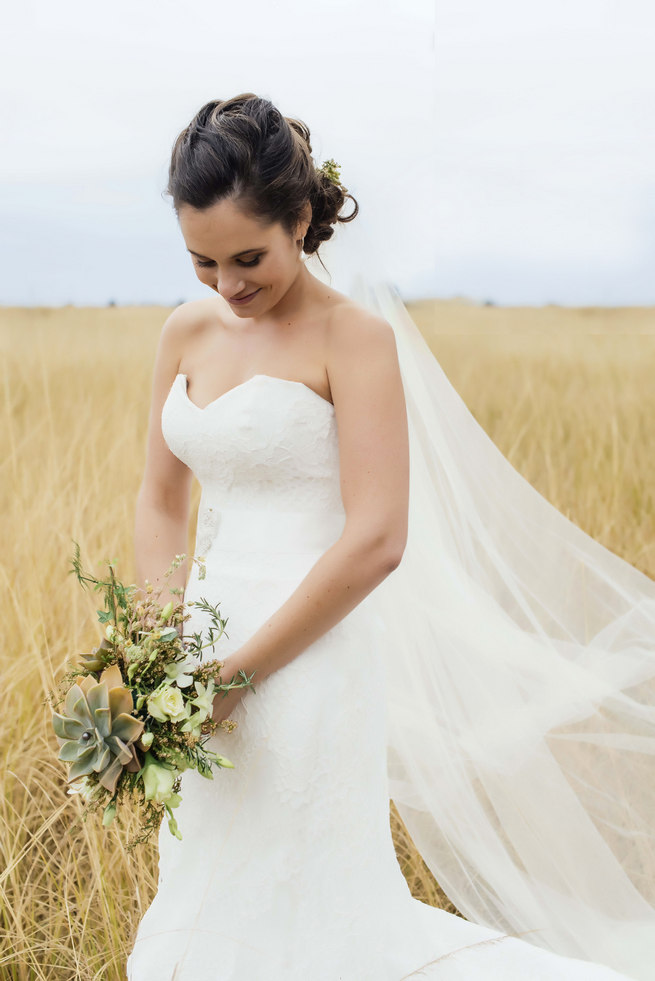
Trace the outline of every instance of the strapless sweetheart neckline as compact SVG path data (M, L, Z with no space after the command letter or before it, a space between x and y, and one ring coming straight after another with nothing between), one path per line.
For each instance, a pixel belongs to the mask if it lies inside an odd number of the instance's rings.
M323 397L309 386L302 382L262 373L258 373L240 383L213 399L203 407L199 406L191 400L188 394L188 376L184 373L179 372L176 378L176 382L178 378L184 378L184 385L182 389L184 395L189 404L199 412L203 412L233 393L243 388L253 382L257 380L265 379L271 381L292 385L299 386L316 398L326 406L333 410L335 409L333 403Z

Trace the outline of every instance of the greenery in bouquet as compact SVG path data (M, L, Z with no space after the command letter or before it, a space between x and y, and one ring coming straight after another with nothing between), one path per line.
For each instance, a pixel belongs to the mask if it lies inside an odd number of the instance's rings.
M97 611L105 635L91 653L81 653L81 665L71 668L58 685L60 697L53 705L64 709L53 712L52 723L60 748L58 759L69 763L68 793L79 793L85 805L83 817L103 806L103 826L109 826L125 802L140 805L143 819L138 832L128 843L128 850L149 839L167 813L170 832L180 840L182 836L172 811L181 803L181 773L190 768L213 780L213 768L233 767L231 761L207 748L206 743L219 728L230 732L237 724L229 718L216 723L211 716L214 698L235 688L254 688L251 677L240 671L225 684L219 676L225 662L215 659L202 662L202 650L215 645L225 631L227 620L221 618L218 604L212 606L204 599L184 604L182 588L168 588L179 600L160 604L165 582L155 589L147 580L144 590L120 582L110 561L108 579L98 579L82 571L79 546L76 542L71 566L81 585L104 593L104 608ZM204 643L201 632L184 638L183 624L191 615L187 608L192 605L206 611L211 621ZM166 581L185 559L178 554L164 576ZM199 566L199 580L206 575L202 558L194 557Z

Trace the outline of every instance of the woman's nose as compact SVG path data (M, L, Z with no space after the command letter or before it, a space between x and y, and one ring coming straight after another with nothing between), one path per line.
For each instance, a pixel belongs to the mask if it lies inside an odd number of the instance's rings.
M245 280L241 279L237 280L233 278L227 278L218 276L217 281L217 291L225 298L229 300L230 298L243 292L245 288Z

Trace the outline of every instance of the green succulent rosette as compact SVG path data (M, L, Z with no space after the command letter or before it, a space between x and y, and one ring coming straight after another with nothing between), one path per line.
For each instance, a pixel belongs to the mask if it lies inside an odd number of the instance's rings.
M81 665L86 671L96 673L101 672L106 665L104 658L109 653L113 652L114 646L105 636L99 645L93 649L90 653L80 653Z
M111 793L115 792L118 780L125 767L130 772L138 772L141 766L134 744L144 731L144 722L134 717L132 692L124 686L120 670L116 663L103 670L97 682L90 674L71 686L65 698L65 713L53 713L53 727L60 746L59 759L70 763L68 783L96 772L100 784Z

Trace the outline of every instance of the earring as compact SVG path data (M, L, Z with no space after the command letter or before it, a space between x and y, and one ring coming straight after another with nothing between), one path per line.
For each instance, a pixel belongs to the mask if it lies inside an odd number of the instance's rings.
M301 243L301 247L300 251L302 252L304 248L304 236L303 236L300 241Z

